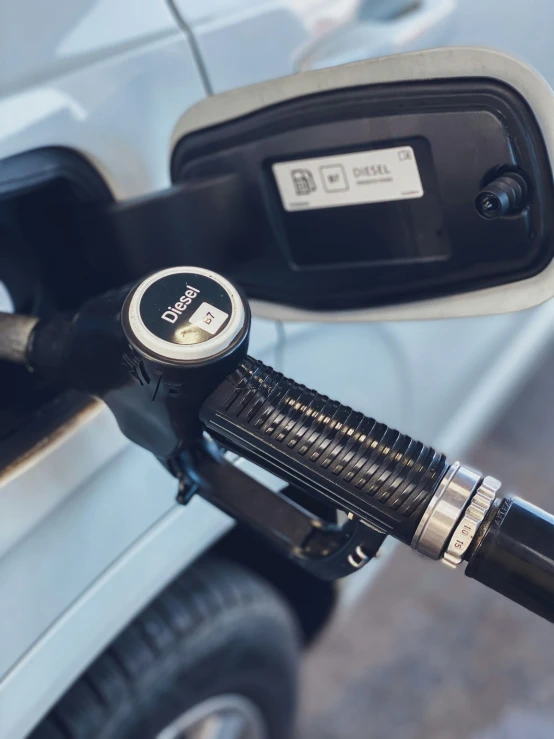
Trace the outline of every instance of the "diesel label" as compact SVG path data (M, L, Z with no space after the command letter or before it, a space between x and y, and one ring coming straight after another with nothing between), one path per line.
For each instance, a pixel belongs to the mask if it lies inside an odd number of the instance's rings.
M176 322L178 318L187 308L191 304L192 300L198 296L200 290L189 285L185 292L173 306L168 306L168 309L162 315L162 319L172 324Z
M356 152L273 164L272 169L285 210L292 211L327 208L412 199L422 197L424 192L414 151L410 145L384 149Z
M362 167L353 167L353 173L355 178L368 177L373 177L390 176L391 173L386 164L376 164L374 165L369 165Z

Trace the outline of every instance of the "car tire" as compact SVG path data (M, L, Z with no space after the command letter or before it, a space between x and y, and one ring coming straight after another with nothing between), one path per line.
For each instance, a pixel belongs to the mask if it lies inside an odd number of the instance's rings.
M299 649L298 629L293 615L279 594L264 580L231 561L205 558L189 568L134 620L69 690L33 732L30 739L165 739L202 736L208 731L202 721L211 722L210 729L221 724L221 735L249 739L288 739L292 736L295 711ZM234 722L234 733L224 725L226 721Z

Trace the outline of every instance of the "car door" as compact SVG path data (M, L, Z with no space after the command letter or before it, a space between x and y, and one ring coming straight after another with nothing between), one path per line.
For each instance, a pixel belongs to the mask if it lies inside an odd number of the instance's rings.
M436 45L456 4L456 0L312 0L215 0L199 3L194 0L168 0L184 29L194 40L209 88L215 93L289 74L301 70L330 66L413 49L422 45L427 47Z

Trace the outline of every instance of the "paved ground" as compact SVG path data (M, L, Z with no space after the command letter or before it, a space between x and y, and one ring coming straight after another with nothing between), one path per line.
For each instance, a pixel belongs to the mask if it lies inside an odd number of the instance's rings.
M467 578L440 565L430 563L403 547L383 570L370 590L356 606L334 623L307 657L304 674L303 717L299 733L300 739L552 739L554 735L554 633L551 625ZM468 461L476 467L501 478L508 489L516 490L535 503L554 510L554 474L552 451L554 436L554 351Z

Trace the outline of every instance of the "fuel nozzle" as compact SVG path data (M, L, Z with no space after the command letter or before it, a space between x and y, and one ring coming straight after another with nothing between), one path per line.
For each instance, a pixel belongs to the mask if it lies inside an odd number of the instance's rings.
M389 533L428 557L455 567L468 560L467 574L554 621L554 517L517 501L497 499L500 482L456 463L450 465L445 456L433 448L283 376L247 354L250 322L248 303L230 282L211 271L185 266L159 271L132 288L123 288L87 302L77 314L40 322L20 316L4 316L0 323L0 358L24 363L46 376L104 398L125 436L157 456L179 480L179 500L184 503L196 492L280 544L286 543L287 552L323 577L339 577L362 566ZM201 443L204 430L218 443L271 472L296 489L349 513L349 524L340 528L316 518L294 501L255 486L246 479L221 475L226 463L211 444Z
M202 434L199 416L200 407L209 394L237 365L247 354L250 325L250 312L248 303L235 286L217 273L194 267L177 267L158 272L141 282L127 297L121 311L121 324L128 345L122 359L133 382L134 394L141 397L141 412L158 421L148 427L148 434L154 432L154 437L132 439L150 449L159 448L159 435L168 436L168 442L156 455L167 458L181 451ZM136 420L133 413L130 428L123 420L122 431L132 438ZM119 391L113 393L114 401L119 403Z
M0 358L22 363L46 377L102 398L111 409L124 435L164 460L172 459L202 435L198 412L204 400L247 353L250 324L249 304L228 280L208 270L194 267L178 267L157 272L133 287L124 287L88 301L76 314L40 321L34 318L6 314L0 325Z
M178 267L158 272L144 280L128 295L122 310L122 325L128 341L138 356L149 362L159 363L165 375L168 366L185 373L199 367L206 373L206 368L216 366L230 356L235 367L239 358L235 353L241 347L245 355L249 329L250 318L248 303L231 283L220 275L200 268Z

